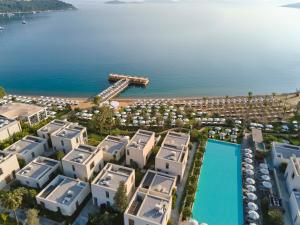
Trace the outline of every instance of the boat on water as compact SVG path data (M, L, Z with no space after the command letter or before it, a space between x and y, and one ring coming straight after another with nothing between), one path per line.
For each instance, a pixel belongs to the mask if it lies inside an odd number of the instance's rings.
M0 26L0 31L3 31L4 29L4 27Z
M24 20L22 20L22 24L26 24L28 23Z

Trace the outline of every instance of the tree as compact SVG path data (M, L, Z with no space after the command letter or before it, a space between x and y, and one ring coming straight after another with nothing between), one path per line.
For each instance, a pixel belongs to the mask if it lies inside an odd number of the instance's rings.
M0 195L0 202L2 207L7 210L12 210L14 213L15 219L17 223L18 225L19 223L18 217L16 211L16 210L21 207L22 203L22 194L19 192L1 192Z
M57 160L61 160L65 155L64 152L61 151L57 151L55 155Z
M3 225L7 224L8 218L9 218L9 214L7 213L1 213L0 216L0 221L1 223L0 224L4 224Z
M0 86L0 98L3 98L6 94L6 92L4 88Z
M126 192L126 186L124 182L125 181L121 181L118 188L116 193L114 197L114 206L118 211L123 212L125 211L128 204L128 198Z
M266 224L279 225L284 225L282 212L278 210L274 209L270 210L269 209L268 216L268 220L267 218L268 223Z
M93 100L93 102L95 105L99 105L101 102L101 97L99 96L95 96Z
M93 121L93 125L96 130L101 132L105 129L109 129L109 131L110 131L113 125L113 111L110 107L105 105L106 106L102 106L99 110L99 113L94 115Z
M27 217L25 225L37 225L41 224L39 222L38 212L39 214L38 210L34 209L29 209L26 214Z

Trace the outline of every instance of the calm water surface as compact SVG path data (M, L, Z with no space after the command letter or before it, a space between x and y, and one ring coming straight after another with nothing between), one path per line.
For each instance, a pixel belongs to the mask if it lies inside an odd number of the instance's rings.
M295 91L300 85L300 10L280 7L274 4L239 4L210 1L186 4L150 4L110 5L92 2L78 4L79 10L75 11L37 14L33 16L26 16L27 24L22 26L20 19L8 21L0 18L0 25L6 28L0 34L0 85L4 86L8 91L19 94L48 95L90 96L108 86L107 75L112 72L150 76L151 82L147 89L133 88L126 91L122 96L168 96L231 95L244 94L251 90L255 93L280 92Z

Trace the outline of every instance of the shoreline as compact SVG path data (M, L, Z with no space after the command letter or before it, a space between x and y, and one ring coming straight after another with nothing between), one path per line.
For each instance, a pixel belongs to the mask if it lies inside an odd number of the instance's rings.
M122 97L118 96L112 99L111 101L117 101L119 102L121 107L123 107L132 104L136 101L143 100L164 100L168 99L169 100L182 101L203 100L203 98L210 99L215 99L226 98L226 95L222 96L192 96L172 97L164 96L154 97L148 96L138 97L134 96L130 97ZM8 93L8 95L16 96L17 97L21 97L40 98L41 96L45 97L54 98L58 98L66 100L75 101L79 102L78 107L81 108L88 108L93 106L93 104L91 100L91 95L90 97L70 96L71 97L65 96L59 96L37 95L19 95ZM280 100L287 100L287 102L291 105L296 106L300 100L300 96L297 96L295 92L290 92L292 93L279 93L274 96L274 98L276 98ZM229 96L228 94L228 98L232 99L237 98L244 98L249 96L247 95L241 95ZM263 97L267 96L272 97L272 93L270 94L262 94L252 95L252 97Z

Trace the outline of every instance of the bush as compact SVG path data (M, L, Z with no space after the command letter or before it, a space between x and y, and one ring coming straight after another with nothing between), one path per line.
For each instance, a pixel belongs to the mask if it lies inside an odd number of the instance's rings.
M186 219L191 217L192 213L192 211L190 207L185 207L183 210L182 214L183 220L187 220Z
M285 173L285 171L287 167L287 163L284 163L284 162L280 164L279 169L281 173Z

